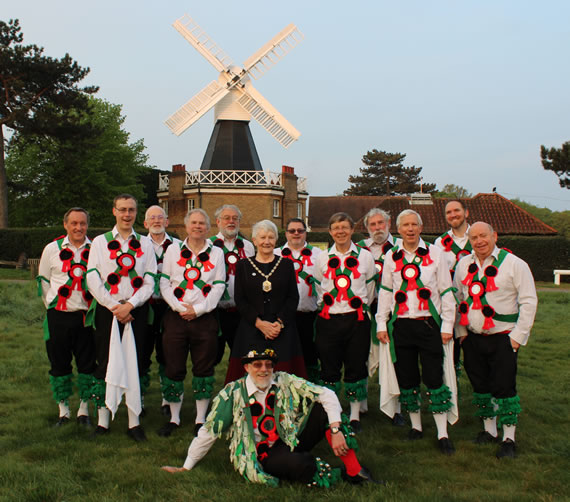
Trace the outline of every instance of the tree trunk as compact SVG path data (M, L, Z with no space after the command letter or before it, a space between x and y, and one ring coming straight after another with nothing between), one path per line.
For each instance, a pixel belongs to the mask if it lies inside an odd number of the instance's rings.
M7 179L5 165L5 149L3 129L3 125L0 123L0 229L8 228L8 198Z

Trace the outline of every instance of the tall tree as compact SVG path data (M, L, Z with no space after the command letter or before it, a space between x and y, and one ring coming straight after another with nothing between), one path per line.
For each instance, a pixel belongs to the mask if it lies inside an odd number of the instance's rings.
M90 113L82 118L82 126L86 126L99 133L77 138L59 138L45 135L16 132L9 141L6 161L9 187L9 198L11 206L10 221L11 226L48 225L59 224L63 213L71 206L82 206L90 212L93 226L110 226L113 219L110 209L112 198L119 193L125 192L132 193L143 205L145 198L144 187L140 180L151 171L142 139L129 144L129 133L122 128L125 119L121 114L121 107L96 98L90 98Z
M81 68L67 53L62 59L54 59L43 55L43 49L35 45L23 45L23 35L18 20L11 20L7 23L0 21L0 142L2 147L0 151L0 228L5 228L8 224L8 213L7 180L5 166L5 149L4 126L21 134L67 135L71 131L77 135L78 129L72 126L87 105L87 95L97 92L98 88L93 86L79 88L78 84L90 72L89 68ZM61 113L61 110L75 110L73 114Z
M446 184L441 190L434 193L433 196L437 198L468 198L472 197L472 193L468 191L465 187L453 184Z
M553 147L548 149L543 145L541 145L541 152L542 164L545 170L553 171L558 177L560 186L564 188L570 189L570 142L566 142L558 149Z
M427 193L432 192L436 189L436 184L422 183L421 173L422 167L405 167L403 163L407 154L395 153L390 153L374 149L369 151L361 158L365 167L361 167L359 176L350 175L348 181L353 185L344 191L344 195L402 195L421 191Z

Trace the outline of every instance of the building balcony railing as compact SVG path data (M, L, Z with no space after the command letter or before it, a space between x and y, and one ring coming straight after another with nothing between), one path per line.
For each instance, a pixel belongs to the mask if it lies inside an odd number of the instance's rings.
M283 188L282 173L278 173L267 171L243 171L215 170L200 170L185 173L185 186L218 187L250 187L273 188ZM159 191L169 191L169 174L159 174ZM302 193L307 191L307 178L297 178L297 190Z

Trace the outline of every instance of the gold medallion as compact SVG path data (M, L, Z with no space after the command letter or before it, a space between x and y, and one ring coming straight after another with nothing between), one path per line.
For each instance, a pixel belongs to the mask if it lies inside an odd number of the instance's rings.
M262 288L264 292L270 292L272 288L272 284L269 280L265 280L262 284Z

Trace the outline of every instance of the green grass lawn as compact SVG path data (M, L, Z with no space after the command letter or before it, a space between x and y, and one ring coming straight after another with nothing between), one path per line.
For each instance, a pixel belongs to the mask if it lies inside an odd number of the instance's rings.
M60 429L51 427L57 417L57 405L52 400L48 380L48 363L42 336L43 305L35 295L35 283L0 281L0 501L7 501L166 501L170 502L198 500L251 501L280 500L308 502L314 500L343 501L452 501L547 501L570 500L570 432L569 419L570 355L568 311L570 296L567 292L541 292L539 311L529 345L520 350L518 383L523 409L517 432L519 458L500 462L494 458L495 446L475 446L471 441L479 429L471 402L471 390L465 374L461 378L460 421L449 430L458 452L452 457L443 457L436 448L434 423L430 416L424 414L424 439L412 443L405 441L408 428L394 428L378 409L378 384L370 382L370 412L363 417L360 458L377 476L388 481L385 487L368 486L358 487L341 484L330 490L317 490L285 483L277 490L247 483L233 470L228 458L227 442L219 440L205 459L192 472L174 475L159 471L162 464L182 465L190 439L195 406L189 401L183 405L182 427L169 439L159 438L155 432L164 422L159 413L160 399L155 366L151 388L146 398L147 416L142 420L149 440L143 444L136 444L126 437L127 420L125 407L121 407L108 436L96 440L72 423ZM337 461L325 443L316 452L338 466ZM217 382L223 382L224 367L218 369ZM76 397L71 406L76 409Z

